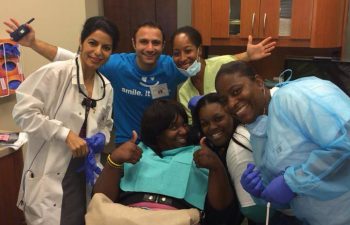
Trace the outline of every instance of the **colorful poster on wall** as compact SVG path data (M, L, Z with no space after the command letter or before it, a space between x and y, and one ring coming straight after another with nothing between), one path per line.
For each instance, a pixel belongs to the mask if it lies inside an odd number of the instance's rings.
M20 56L19 45L15 42L9 39L0 39L0 97L8 96L15 93L15 91L19 85L23 82L24 78L20 64Z

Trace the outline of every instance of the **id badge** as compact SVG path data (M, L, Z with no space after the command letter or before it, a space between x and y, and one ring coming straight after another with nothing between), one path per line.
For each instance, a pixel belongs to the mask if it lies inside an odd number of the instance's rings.
M150 88L152 99L155 99L167 96L169 96L169 91L166 83L162 83L164 84L155 85L150 87Z

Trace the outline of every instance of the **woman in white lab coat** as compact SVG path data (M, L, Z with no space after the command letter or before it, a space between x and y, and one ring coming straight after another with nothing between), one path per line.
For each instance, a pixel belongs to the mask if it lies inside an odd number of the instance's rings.
M77 225L84 224L84 217L87 201L90 195L86 183L86 177L84 171L78 172L95 157L85 159L89 152L99 145L99 152L109 137L113 122L111 118L113 92L109 81L97 72L98 67L105 63L116 46L118 39L118 31L115 25L103 17L93 17L86 20L80 38L79 54L76 59L66 61L51 63L41 68L29 76L16 91L17 103L13 110L13 117L22 130L29 134L29 139L18 202L18 206L24 211L27 224L66 225L71 224Z

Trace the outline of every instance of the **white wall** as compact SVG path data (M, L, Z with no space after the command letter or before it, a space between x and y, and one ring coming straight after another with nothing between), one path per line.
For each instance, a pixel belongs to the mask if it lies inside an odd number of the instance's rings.
M73 51L77 50L79 43L79 36L84 20L88 17L102 14L102 0L61 0L57 1L47 0L32 0L28 1L18 0L13 0L9 1L5 1L1 4L0 23L0 40L10 37L5 31L6 26L2 22L7 20L11 17L15 18L23 23L33 17L36 19L31 23L35 30L37 37L50 43L64 47ZM16 100L14 96L0 98L0 130L19 130L12 119L11 112ZM36 70L41 66L49 62L30 49L26 48L21 48L21 63L25 76Z
M86 16L86 18L93 16L100 15L104 15L103 8L103 0L85 0Z

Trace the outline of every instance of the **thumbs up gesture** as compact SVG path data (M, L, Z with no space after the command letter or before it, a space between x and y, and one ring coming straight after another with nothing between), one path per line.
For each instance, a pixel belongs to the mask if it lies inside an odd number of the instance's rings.
M208 147L205 142L205 137L204 137L200 140L200 144L201 148L195 152L194 153L193 157L197 167L204 168L206 168L210 170L213 169L217 169L223 166L217 154Z
M112 151L111 156L112 161L118 164L121 164L126 162L130 163L135 164L139 161L142 156L142 150L138 147L136 143L138 135L134 130L132 133L132 138L115 149Z

